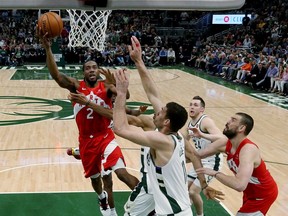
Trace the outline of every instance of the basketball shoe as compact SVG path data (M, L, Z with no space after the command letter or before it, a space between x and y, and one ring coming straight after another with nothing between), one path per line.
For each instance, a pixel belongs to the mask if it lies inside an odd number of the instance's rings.
M111 209L110 212L110 216L118 216L118 215L115 208L113 209Z
M77 147L73 148L68 148L67 150L67 154L70 156L75 156L73 157L79 160L81 160L79 148Z
M105 195L105 197L101 199L98 198L100 207L100 211L103 216L110 216L111 213L110 210L108 203L108 195L106 191L103 191L103 192Z

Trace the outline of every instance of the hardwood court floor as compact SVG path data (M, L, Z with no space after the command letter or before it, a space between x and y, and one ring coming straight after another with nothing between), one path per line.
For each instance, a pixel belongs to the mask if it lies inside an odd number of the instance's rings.
M77 146L77 127L71 115L72 111L69 102L65 101L68 91L59 87L53 80L35 80L35 74L26 81L25 73L20 72L20 79L13 79L16 70L0 70L0 158L0 177L1 181L0 188L0 193L46 192L93 191L89 180L84 178L81 163L73 158L66 155L66 147ZM188 108L188 104L194 95L199 95L206 100L206 113L213 118L218 127L222 130L228 118L236 112L247 112L255 119L255 128L249 137L259 145L264 160L279 186L279 196L267 215L271 216L280 215L285 215L288 209L287 204L288 186L287 182L288 170L287 125L288 114L286 109L253 97L240 86L235 90L225 87L226 83L222 81L221 85L182 71L191 69L160 68L162 69L150 69L153 77L163 97L163 101L167 102L172 100L180 103ZM139 146L120 138L118 141L123 150L127 165L131 173L138 176L139 158ZM223 203L232 213L236 213L241 204L242 194L226 187L217 181L213 181L212 186L223 191L226 195ZM131 94L130 102L148 102L143 90L136 70L132 70L130 90ZM114 176L114 190L127 190L129 189ZM232 175L224 162L223 172ZM245 94L240 92L244 90Z

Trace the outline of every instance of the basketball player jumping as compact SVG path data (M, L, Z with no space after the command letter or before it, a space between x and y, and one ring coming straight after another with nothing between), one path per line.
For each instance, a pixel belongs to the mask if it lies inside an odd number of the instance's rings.
M81 161L85 172L85 177L91 179L92 186L99 198L100 209L103 215L110 215L110 211L107 200L107 192L103 190L101 178L101 166L103 166L105 170L113 170L121 181L125 182L132 190L137 185L138 179L127 172L125 165L124 158L120 149L115 139L114 133L110 127L110 119L106 118L88 107L89 103L85 106L75 103L73 105L75 117L79 132L79 145L81 157ZM46 64L53 79L57 82L60 87L68 89L71 92L80 92L86 95L89 100L101 106L111 109L112 107L112 101L111 97L113 93L116 93L114 85L106 81L105 82L101 81L99 74L100 74L98 66L95 61L89 61L84 64L83 69L84 80L80 81L59 72L52 52L50 39L47 38L47 33L43 36L41 29L37 32L43 47L46 51Z

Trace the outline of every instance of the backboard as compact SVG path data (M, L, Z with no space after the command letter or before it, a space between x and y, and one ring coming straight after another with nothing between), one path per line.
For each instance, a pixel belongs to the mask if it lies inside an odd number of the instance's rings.
M97 10L162 10L189 10L212 11L229 10L241 8L244 4L246 0L107 0L107 6L105 7L96 7ZM79 0L1 0L1 9L75 9L92 10L95 8L92 6L83 5L83 1ZM106 0L94 0L97 2L106 1Z

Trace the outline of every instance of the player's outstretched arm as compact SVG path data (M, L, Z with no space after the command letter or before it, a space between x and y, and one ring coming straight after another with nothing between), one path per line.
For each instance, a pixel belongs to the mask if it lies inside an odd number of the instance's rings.
M132 35L131 40L132 45L128 46L129 52L131 58L134 62L138 70L141 80L144 89L146 93L148 98L152 105L156 113L160 111L163 106L163 104L160 99L160 95L156 85L152 78L150 73L147 69L142 59L142 50L141 45L138 39L134 36L133 37Z
M221 138L213 142L205 148L203 149L198 150L197 154L198 153L201 159L206 157L211 156L218 153L222 153L225 152L226 145L227 141L228 140L226 136L222 136Z
M161 151L169 151L175 147L173 142L171 142L171 138L157 131L145 131L142 129L128 124L127 115L125 112L126 97L126 93L128 88L129 82L129 74L122 69L116 72L116 83L117 95L114 106L113 116L114 126L114 133L139 145L147 146Z
M39 39L42 45L46 52L46 62L49 72L53 79L57 82L60 87L68 89L71 92L76 92L76 90L78 87L79 83L77 79L70 77L64 74L59 72L58 68L53 55L51 48L51 41L48 37L48 33L44 34L40 33L42 32L40 28L39 30L37 25L36 27L36 33L38 38L39 36Z
M236 175L234 176L227 175L221 172L208 168L202 168L196 169L197 174L201 173L213 176L219 181L225 185L239 192L241 192L245 190L251 178L253 172L254 166L257 162L255 161L261 161L259 153L259 149L254 145L247 145L242 148L240 152L239 157L240 164Z
M77 91L77 93L69 93L68 98L71 102L78 103L89 107L99 114L109 119L113 120L113 110L104 107L96 104L88 99L85 95ZM143 130L154 130L155 126L152 119L150 117L146 116L138 116L147 109L147 106L143 106L145 107L140 107L139 110L142 110L136 113L131 113L130 114L131 110L126 108L126 112L128 115L127 116L128 122L130 125L134 125L134 126L143 128ZM127 113L128 110L129 113Z

